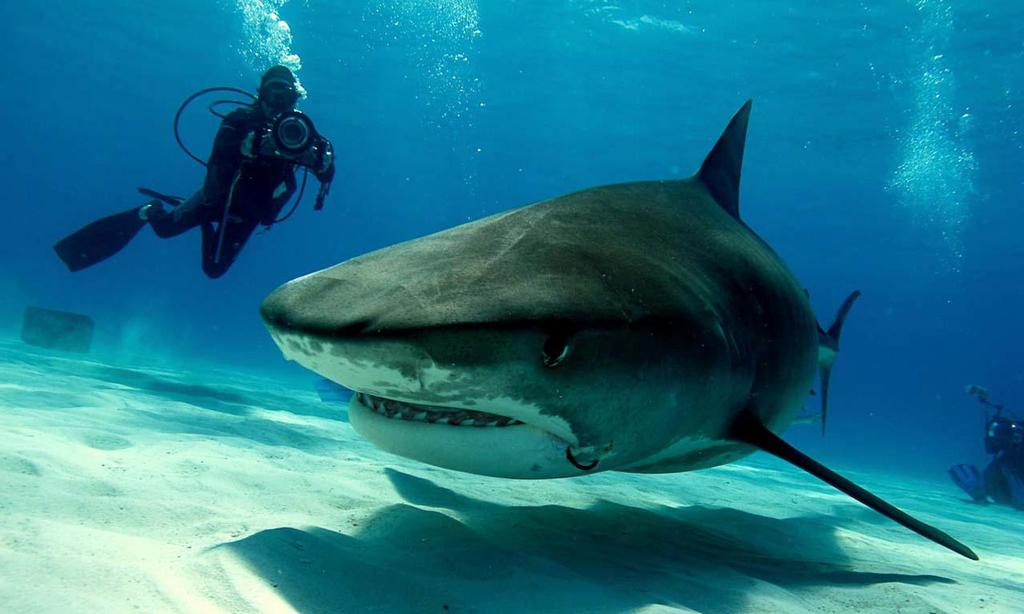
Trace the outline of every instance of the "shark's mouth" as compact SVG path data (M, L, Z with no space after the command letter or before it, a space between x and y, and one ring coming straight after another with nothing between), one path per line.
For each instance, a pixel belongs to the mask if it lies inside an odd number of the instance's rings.
M500 428L523 425L522 421L507 416L472 410L422 405L379 397L357 391L355 395L357 401L377 414L392 419L456 427Z
M508 416L470 409L425 405L391 399L356 391L350 409L350 419L356 430L381 447L397 454L445 467L501 477L563 477L593 470L599 460L579 461L569 440L539 426Z

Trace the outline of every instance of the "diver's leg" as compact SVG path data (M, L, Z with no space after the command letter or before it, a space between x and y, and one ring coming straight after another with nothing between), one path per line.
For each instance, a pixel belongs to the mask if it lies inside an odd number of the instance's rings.
M151 207L140 213L149 223L157 235L162 238L169 238L177 236L203 223L211 208L207 203L204 191L200 189L188 199L169 212L164 210L156 200L146 204Z
M1002 504L1009 504L1011 500L1008 484L1003 473L1003 461L998 457L993 459L983 472L983 477L987 494L992 498L994 502Z
M210 222L203 223L201 227L202 235L203 271L209 277L214 279L223 275L231 266L259 223L257 220L237 218L226 218L224 222L218 223L216 227Z
M1012 459L1008 454L998 459L998 466L1002 491L998 502L1007 504L1019 510L1024 510L1024 479L1015 470ZM997 461L993 461L994 466Z

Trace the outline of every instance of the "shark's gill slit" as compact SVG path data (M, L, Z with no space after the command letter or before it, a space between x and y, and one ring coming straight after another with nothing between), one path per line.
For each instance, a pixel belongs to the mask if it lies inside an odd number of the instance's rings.
M570 341L571 337L571 333L567 331L557 331L549 336L544 343L542 350L542 356L543 362L546 367L555 367L562 363L570 353L571 346Z
M359 403L381 416L392 419L414 422L462 427L507 427L525 424L511 417L473 410L428 406L393 400L357 392L356 397Z

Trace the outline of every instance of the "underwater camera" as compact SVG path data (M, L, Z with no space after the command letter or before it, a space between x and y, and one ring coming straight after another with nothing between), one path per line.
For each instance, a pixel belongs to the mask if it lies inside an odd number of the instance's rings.
M330 144L318 134L311 119L301 111L293 110L281 114L266 124L254 137L253 152L259 157L267 159L289 160L314 170L327 167L333 154Z
M257 131L251 144L251 156L256 157L291 161L315 171L328 167L333 158L333 151L329 142L318 134L311 119L300 111L292 110L276 116L267 122L261 130ZM201 90L188 97L179 107L175 115L173 127L175 138L178 144L187 155L201 165L206 166L206 162L191 151L183 142L179 130L179 124L182 114L192 101L202 96L215 92L227 92L246 96L250 100L217 100L209 105L208 110L217 117L223 120L226 116L216 110L223 105L234 105L245 106L253 103L258 99L255 95L241 89L230 87L213 87Z
M290 161L314 172L324 171L330 167L334 157L333 149L329 141L318 135L311 119L300 111L294 110L276 115L252 135L252 139L243 144L243 154L251 158ZM205 168L208 163L193 153L182 140L179 127L182 114L195 99L213 93L229 93L242 95L249 100L222 99L212 102L208 107L209 112L223 121L227 116L217 110L223 105L250 106L258 100L257 96L239 88L219 86L202 89L182 101L174 117L173 130L176 142L185 154ZM320 185L314 209L321 210L330 188L330 181ZM304 174L299 194L291 210L276 222L283 221L292 215L300 202L305 189L306 179Z

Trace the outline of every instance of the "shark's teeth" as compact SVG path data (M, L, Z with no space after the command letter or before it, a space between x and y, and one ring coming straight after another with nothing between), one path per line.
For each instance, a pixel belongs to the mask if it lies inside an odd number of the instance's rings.
M408 421L466 427L502 427L520 425L524 423L510 417L472 410L436 408L387 399L357 392L357 400L363 405L378 414L388 418Z

